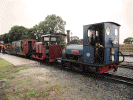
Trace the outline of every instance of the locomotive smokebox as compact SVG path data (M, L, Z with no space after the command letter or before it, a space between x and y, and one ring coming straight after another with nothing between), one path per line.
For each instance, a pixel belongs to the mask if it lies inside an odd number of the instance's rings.
M70 30L66 30L67 32L67 45L71 44L70 43Z

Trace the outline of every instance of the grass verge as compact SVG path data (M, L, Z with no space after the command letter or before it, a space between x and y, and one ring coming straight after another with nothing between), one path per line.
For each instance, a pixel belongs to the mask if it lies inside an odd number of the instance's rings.
M36 78L35 80L31 74L31 77L23 75L24 74L15 73L21 70L24 70L29 68L31 67L26 67L24 66L20 67L14 66L5 60L1 58L0 59L0 80L5 79L7 79L6 86L3 90L0 96L0 100L33 100L31 99L38 100L50 100L59 99L60 95L61 94L63 93L60 88L60 85L56 84L51 84L51 82L47 80L39 81Z
M4 79L8 79L15 78L15 76L13 74L21 70L27 69L28 67L23 66L25 67L17 67L11 64L7 61L1 58L0 59L0 80Z

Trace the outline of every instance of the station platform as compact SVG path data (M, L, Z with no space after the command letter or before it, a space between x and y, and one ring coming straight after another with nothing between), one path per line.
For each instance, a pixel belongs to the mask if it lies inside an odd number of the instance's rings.
M2 58L6 60L10 63L14 65L15 66L24 66L30 64L39 64L37 63L39 62L28 59L16 56L7 54L4 54L0 53L0 58Z

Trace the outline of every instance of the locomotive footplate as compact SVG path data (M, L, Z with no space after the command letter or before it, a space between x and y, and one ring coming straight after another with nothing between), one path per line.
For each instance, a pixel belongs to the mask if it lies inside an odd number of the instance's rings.
M100 74L105 72L108 71L112 70L117 71L118 67L117 64L111 63L113 64L103 64L89 63L82 62L75 60L64 59L60 58L56 58L57 62L65 65L65 62L67 66L68 65L70 66L70 68L78 69L82 71L85 70L87 72L91 71L92 72ZM69 64L67 64L68 62Z

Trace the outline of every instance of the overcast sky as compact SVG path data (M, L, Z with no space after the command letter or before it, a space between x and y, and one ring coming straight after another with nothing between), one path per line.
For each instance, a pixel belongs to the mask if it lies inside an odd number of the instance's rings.
M21 25L25 27L30 28L37 24L41 21L45 21L44 20L47 15L55 14L62 17L63 20L66 21L66 30L70 29L73 34L73 36L78 36L79 38L83 38L83 25L91 24L100 22L111 21L115 22L121 25L120 30L120 43L123 43L124 39L128 37L133 37L133 0L0 0L0 35L6 33L8 33L11 28L15 25Z

